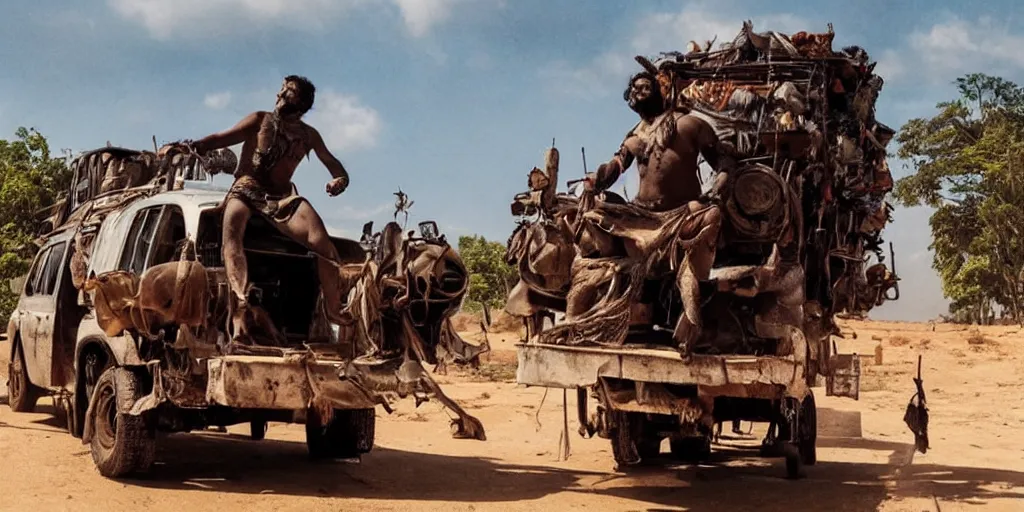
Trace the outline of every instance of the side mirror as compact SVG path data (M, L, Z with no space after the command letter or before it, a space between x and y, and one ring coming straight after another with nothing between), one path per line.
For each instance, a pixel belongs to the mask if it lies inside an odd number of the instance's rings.
M10 279L8 281L9 288L12 294L16 296L20 296L25 286L26 282L28 278L28 274Z
M419 223L420 234L422 238L431 241L436 240L439 236L439 230L435 221L426 221Z
M24 285L24 278L13 278L8 280L9 291L15 295L20 295L22 288L23 283Z

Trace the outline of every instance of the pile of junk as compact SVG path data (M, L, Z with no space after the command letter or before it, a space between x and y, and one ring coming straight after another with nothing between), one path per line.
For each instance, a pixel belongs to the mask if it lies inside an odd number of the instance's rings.
M518 350L517 382L526 385L576 390L581 434L610 438L616 461L628 465L658 454L661 439L670 438L673 454L699 458L709 454L714 425L739 420L770 423L763 446L782 448L790 475L815 460L816 416L812 388L824 377L827 395L859 398L859 356L839 353L831 337L842 337L836 317L858 318L899 295L892 245L883 247L882 230L893 218L886 197L894 185L885 157L895 131L876 119L875 104L883 85L865 49L855 46L834 50L832 25L823 33L756 32L748 21L733 40L720 45L690 43L689 51L635 57L662 94L666 115L693 116L705 121L717 136L719 168L710 176L698 170L702 188L696 201L669 211L653 211L610 190L595 191L571 179L568 192L558 192L559 154L554 146L547 152L545 168L529 172L528 191L516 195L510 209L519 222L508 241L505 261L519 270L520 279L509 295L505 310L524 321L526 335ZM926 413L921 403L908 409L908 423L917 435L926 432ZM633 132L645 147L670 144L637 127ZM587 401L597 400L597 413L588 417Z
M884 200L894 184L886 160L886 148L895 132L875 118L875 102L883 85L864 49L855 46L833 51L834 32L811 34L755 33L747 22L737 37L717 50L692 44L689 53L667 52L654 59L637 57L636 61L656 78L669 108L698 117L712 126L719 139L719 149L734 162L716 199L708 201L721 212L721 226L714 231L715 257L710 277L698 280L687 274L685 256L700 234L684 240L678 235L679 215L645 212L609 190L595 199L557 192L557 151L550 152L546 169L530 172L530 192L518 195L512 210L521 219L508 244L507 261L518 267L522 279L510 294L509 313L525 318L531 335L544 343L577 345L670 344L680 319L689 316L700 332L688 349L689 353L774 354L787 327L808 331L809 339L821 341L838 332L835 316L861 317L888 300L898 300L898 280L885 252L880 232L891 219L892 207ZM588 257L587 223L641 248L615 257ZM601 297L582 313L567 315L559 325L544 329L584 287ZM812 342L811 351L828 348Z

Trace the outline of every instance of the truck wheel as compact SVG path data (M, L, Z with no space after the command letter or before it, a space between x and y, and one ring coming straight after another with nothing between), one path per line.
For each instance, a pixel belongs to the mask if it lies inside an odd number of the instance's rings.
M93 393L97 395L93 417L93 433L90 445L93 460L101 475L108 477L118 477L148 470L155 458L156 440L155 431L146 424L145 418L120 412L117 404L127 402L132 403L145 395L140 380L134 372L123 368L110 367L98 379Z
M670 440L670 447L672 455L677 459L683 461L693 463L704 461L710 457L711 451L711 436L702 435L700 436L673 436Z
M657 457L660 452L661 438L655 434L648 432L645 414L608 410L609 431L613 455L616 463L621 467L639 464L644 460Z
M375 432L375 409L358 409L354 410L334 409L326 426L322 426L320 414L317 408L310 408L307 413L306 428L306 439L310 457L314 459L331 459L354 458L371 451L374 444Z
M782 451L785 459L787 478L792 479L798 479L801 475L801 454L798 447L794 444L789 442L783 442L782 447Z
M816 407L813 393L807 396L803 401L801 405L799 426L798 431L799 433L798 438L801 461L804 465L810 466L816 464L816 435L817 431L816 418Z
M33 412L40 396L40 389L33 385L29 380L20 342L16 340L8 371L8 397L10 409L15 412Z
M250 435L251 439L256 441L263 440L267 431L268 425L266 420L258 419L250 422Z

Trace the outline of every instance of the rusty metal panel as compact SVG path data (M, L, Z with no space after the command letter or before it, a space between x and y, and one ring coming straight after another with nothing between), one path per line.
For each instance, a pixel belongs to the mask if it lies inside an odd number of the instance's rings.
M209 403L246 409L304 410L310 405L315 395L329 403L335 408L350 409L373 408L375 403L351 383L340 380L338 376L344 365L343 361L304 363L296 359L266 356L225 356L208 359L208 378L206 396Z
M527 385L560 388L576 388L596 385L600 377L659 383L692 384L710 388L719 388L724 395L731 395L730 387L776 385L785 387L787 395L802 397L807 392L804 377L804 362L802 358L784 357L718 356L694 355L686 362L677 351L669 350L623 348L619 349L529 344L519 344L518 349L517 383Z
M834 396L852 398L859 401L860 361L860 357L856 354L835 354L830 359L829 367L831 371L826 380L826 396Z

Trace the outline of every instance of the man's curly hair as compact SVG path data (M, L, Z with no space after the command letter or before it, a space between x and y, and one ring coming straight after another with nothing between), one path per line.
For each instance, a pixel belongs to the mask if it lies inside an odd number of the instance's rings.
M300 112L304 114L312 108L315 98L315 87L309 79L303 76L293 75L289 75L283 80L296 84L298 98L299 102L297 106Z
M626 87L623 92L623 100L628 102L632 85L639 79L644 78L650 80L652 87L652 93L658 96L662 96L658 80L653 74L647 71L642 71L630 77Z

